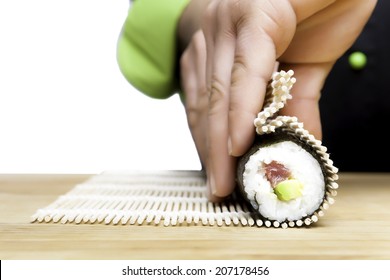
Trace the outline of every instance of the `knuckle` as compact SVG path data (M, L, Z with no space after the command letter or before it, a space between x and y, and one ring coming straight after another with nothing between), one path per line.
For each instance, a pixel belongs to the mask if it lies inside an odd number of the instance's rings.
M246 77L244 76L248 75L248 66L246 65L242 56L236 55L232 69L231 80L231 86L234 87L240 82L241 82L242 77Z
M199 127L202 123L202 118L203 112L202 108L201 108L197 106L190 106L186 108L187 122L190 129L192 131L199 128Z
M210 118L219 117L219 116L226 107L228 100L229 96L228 95L228 89L219 78L215 77L214 77L211 82L208 100L208 117Z
M198 99L200 107L205 108L206 103L208 102L207 97L207 88L205 84L203 83L199 83L198 92L199 99Z
M207 103L207 98L202 98L202 96L198 96L197 100L193 102L187 102L185 110L186 110L187 120L188 125L192 130L200 125L202 121L202 117L207 109L208 101Z
M187 122L190 129L196 128L199 123L199 117L198 111L190 109L188 109L186 110L187 118Z
M223 100L227 95L225 88L222 82L219 78L214 75L211 80L210 91L210 95L209 97L210 101L216 101Z

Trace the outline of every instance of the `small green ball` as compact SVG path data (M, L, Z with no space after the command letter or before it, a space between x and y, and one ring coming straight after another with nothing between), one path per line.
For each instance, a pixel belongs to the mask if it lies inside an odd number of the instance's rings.
M349 57L349 63L352 69L356 70L360 70L362 69L366 66L367 62L367 58L365 54L361 52L357 51L358 52L353 52Z

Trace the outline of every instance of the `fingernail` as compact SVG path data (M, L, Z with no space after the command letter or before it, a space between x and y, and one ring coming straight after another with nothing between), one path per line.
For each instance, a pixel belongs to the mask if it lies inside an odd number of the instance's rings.
M227 146L228 144L228 153L231 157L232 153L232 144L230 136L229 135Z
M211 175L209 175L208 182L208 186L210 191L212 195L215 195L217 191L216 189L214 177Z

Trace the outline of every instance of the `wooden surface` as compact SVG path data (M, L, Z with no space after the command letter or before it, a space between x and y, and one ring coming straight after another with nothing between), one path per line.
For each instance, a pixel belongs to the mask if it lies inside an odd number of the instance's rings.
M336 202L319 222L310 228L297 228L281 229L233 226L228 227L206 226L181 226L171 227L157 226L87 225L30 223L30 217L39 208L43 208L68 191L76 184L87 179L89 175L0 175L0 259L327 259L390 259L390 174L350 174L340 174L340 187Z

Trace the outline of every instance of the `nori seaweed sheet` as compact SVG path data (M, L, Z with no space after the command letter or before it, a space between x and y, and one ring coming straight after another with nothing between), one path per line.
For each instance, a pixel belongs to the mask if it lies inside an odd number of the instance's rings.
M313 147L302 140L296 135L291 132L283 130L282 128L278 128L275 132L268 134L259 135L257 134L251 147L245 154L238 159L237 167L236 171L236 181L238 188L238 192L248 204L257 214L262 215L256 210L258 209L256 201L250 201L247 197L243 183L243 174L245 169L245 165L248 161L251 156L261 148L265 147L281 142L286 141L290 141L295 143L300 146L304 149L310 154L319 162L324 178L324 186L328 185L328 180L327 173L324 166L319 154L315 150ZM325 189L323 200L325 199L326 191L326 186Z

